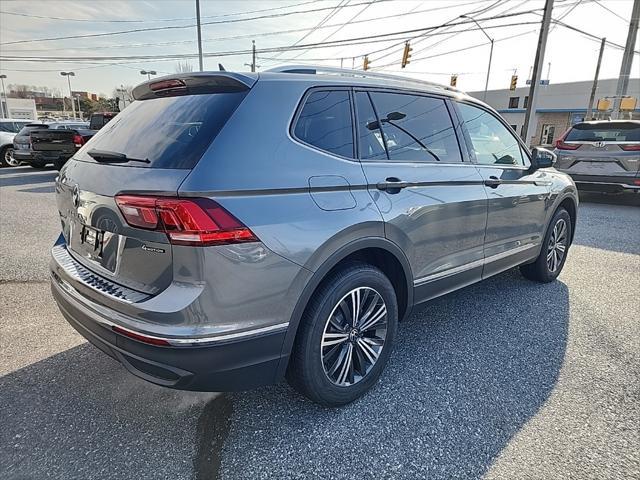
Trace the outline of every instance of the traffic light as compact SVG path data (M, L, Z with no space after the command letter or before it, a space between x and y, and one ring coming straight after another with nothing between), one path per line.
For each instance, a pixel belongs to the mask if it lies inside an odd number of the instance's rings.
M518 77L517 75L512 75L511 80L510 86L510 90L513 91L516 89Z
M450 86L455 87L457 86L457 74L453 74L455 75L451 75L450 82Z
M401 65L402 68L405 68L408 63L410 63L411 51L413 50L410 46L409 42L407 41L404 48Z
M363 70L367 71L370 67L369 66L370 62L368 56L369 55L365 55L363 65Z

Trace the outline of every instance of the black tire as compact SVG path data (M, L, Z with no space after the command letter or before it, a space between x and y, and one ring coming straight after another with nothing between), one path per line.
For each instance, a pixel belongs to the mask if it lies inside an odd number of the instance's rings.
M30 160L29 163L30 166L35 169L43 169L47 166L47 162L40 160Z
M354 262L326 278L310 300L301 320L287 373L287 379L294 388L311 400L324 406L333 407L350 403L365 394L377 381L384 369L392 351L398 324L398 308L396 294L390 281L380 270L366 263ZM357 290L360 294L362 309L358 308L360 322L355 324L365 327L362 332L348 323L341 332L349 331L348 338L337 345L321 347L326 335L345 335L345 333L331 333L326 331L336 325L330 320L340 317L347 319L341 299L346 301L347 312L353 312L350 293ZM344 383L354 382L342 385L331 379L325 361L332 364L331 357L333 348L341 349L335 358L337 366L343 349L351 350L353 359ZM377 359L372 361L365 350L375 344ZM378 344L381 335L376 334L385 329L383 344ZM374 318L384 313L386 306L386 314L376 323ZM373 320L375 328L365 326ZM342 367L336 373L342 374Z
M9 159L13 151L13 145L5 145L0 151L0 167L11 167L18 166L20 162L13 161L13 165Z
M541 252L535 261L532 263L520 266L520 270L523 276L528 279L544 283L548 283L554 281L561 272L566 260L572 237L572 227L570 215L564 208L559 208L555 213L550 222L542 244ZM559 232L564 225L564 233L561 239L553 239L557 228ZM556 249L556 256L562 253L561 258L555 257L551 260L547 259L549 255L553 255L552 249ZM564 245L564 251L560 252L557 245Z
M58 159L53 162L54 167L59 171L60 171L65 164L67 160L65 159Z

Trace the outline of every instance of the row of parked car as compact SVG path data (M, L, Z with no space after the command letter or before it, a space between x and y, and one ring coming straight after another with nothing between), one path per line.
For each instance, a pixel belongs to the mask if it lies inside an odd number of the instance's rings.
M112 112L93 113L88 121L35 122L30 120L12 119L0 119L0 163L4 166L17 166L24 162L35 168L43 168L50 164L54 165L58 170L101 128L117 114Z

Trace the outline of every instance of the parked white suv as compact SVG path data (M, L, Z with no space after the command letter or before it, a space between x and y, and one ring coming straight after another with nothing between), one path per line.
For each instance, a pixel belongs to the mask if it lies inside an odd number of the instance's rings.
M21 130L23 126L32 122L31 120L19 119L0 119L0 166L4 167L11 166L17 166L20 162L15 160L13 157L13 140L17 132Z

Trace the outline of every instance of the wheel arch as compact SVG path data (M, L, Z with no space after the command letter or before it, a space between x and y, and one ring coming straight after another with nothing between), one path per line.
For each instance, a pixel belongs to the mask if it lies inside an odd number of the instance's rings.
M384 238L378 237L367 237L350 242L340 248L331 255L316 269L304 288L294 308L283 345L278 373L279 378L283 377L287 369L289 356L292 350L297 334L300 321L312 295L326 278L338 269L352 261L363 261L379 268L390 280L397 294L400 321L410 314L413 303L413 278L410 265L404 253L396 244Z

